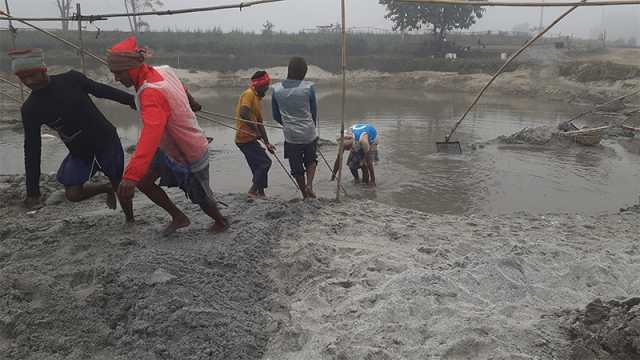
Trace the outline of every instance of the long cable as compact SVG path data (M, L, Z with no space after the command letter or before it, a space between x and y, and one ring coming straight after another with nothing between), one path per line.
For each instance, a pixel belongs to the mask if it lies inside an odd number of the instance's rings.
M255 136L255 134L242 129L237 128L216 120L204 115L197 113L196 115L201 118L208 121L218 124L222 126L251 135L251 136ZM293 182L296 189L296 191L301 190L297 183L297 181L295 180L279 158L275 153L270 153L277 161L283 170Z
M257 125L261 125L265 127L274 128L282 130L283 128L284 127L272 125L246 120L238 117L233 117L228 115L212 112L204 110L202 110L199 112L209 115L231 120L236 120L247 123Z

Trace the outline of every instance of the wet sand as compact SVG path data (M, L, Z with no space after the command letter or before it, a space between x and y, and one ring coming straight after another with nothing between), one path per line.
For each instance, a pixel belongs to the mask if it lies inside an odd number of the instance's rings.
M625 299L640 293L638 237L640 214L634 211L596 216L516 213L505 216L466 216L432 215L371 202L291 201L277 199L249 202L241 195L217 195L230 206L222 212L233 220L229 232L214 236L205 232L209 221L177 191L171 195L192 219L192 226L166 239L158 234L168 217L139 194L134 205L139 218L133 227L125 227L122 214L106 209L102 198L80 204L58 203L29 214L3 200L0 229L0 352L8 359L365 359L567 359L575 345L565 325L571 311L577 311L596 299ZM5 177L0 179L5 193L18 179Z
M634 342L628 345L629 334L618 331L622 325L631 330L638 306L631 298L640 293L638 233L640 213L636 208L620 213L610 208L611 194L601 191L603 211L586 215L579 207L581 199L571 199L575 210L548 212L544 197L536 193L530 211L510 211L505 214L464 214L427 213L366 200L337 203L326 199L304 202L294 199L290 191L271 199L249 202L240 194L217 194L230 207L222 212L233 220L229 232L213 236L205 231L210 221L177 190L170 194L192 219L192 226L167 239L158 234L168 216L138 193L135 204L138 221L127 228L120 213L106 209L102 198L76 205L64 201L59 184L48 174L42 179L47 206L31 213L19 205L24 195L24 179L19 176L0 176L0 354L9 360L18 359L354 359L630 359L639 352ZM549 168L553 173L569 166L569 173L596 180L578 188L592 194L605 187L617 192L623 187L609 181L618 160L633 163L625 154L637 147L637 141L624 139L594 150L511 148L499 144L492 150L516 155L487 182L499 192L501 181L515 172L539 181L531 169L516 166L555 157L562 159ZM493 190L471 182L465 198ZM635 172L625 168L616 178L630 183ZM566 186L566 173L556 172L554 186ZM635 203L635 192L629 186L626 205ZM451 160L436 157L434 163L450 168ZM478 155L455 160L474 163ZM530 186L521 183L522 200ZM511 205L519 197L508 196L503 199ZM215 154L225 162L225 148ZM402 204L411 199L392 194ZM452 183L446 174L438 179L444 183ZM135 127L126 136L135 138ZM370 192L356 192L364 199ZM601 297L607 306L593 301Z

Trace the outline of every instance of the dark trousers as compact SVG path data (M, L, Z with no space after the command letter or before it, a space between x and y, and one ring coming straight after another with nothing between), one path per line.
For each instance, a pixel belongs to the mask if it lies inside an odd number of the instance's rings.
M272 162L263 147L256 140L251 142L237 145L244 155L251 170L253 175L253 182L254 186L258 192L263 190L268 187L268 172L271 166Z

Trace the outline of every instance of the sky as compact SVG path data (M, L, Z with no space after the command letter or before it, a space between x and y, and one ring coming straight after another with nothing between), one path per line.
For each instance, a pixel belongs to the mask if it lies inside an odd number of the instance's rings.
M277 31L297 32L305 28L338 23L340 18L340 0L288 0L280 3L257 5L240 11L236 9L175 16L150 16L145 19L156 30L173 29L188 30L220 28L226 31L236 30L259 31L267 20L274 24ZM555 28L551 33L589 38L598 34L604 21L609 39L632 36L640 37L640 5L579 8ZM475 31L494 30L512 30L516 25L528 23L530 27L539 25L541 12L539 8L503 8L493 7L487 9L485 16L471 29ZM391 29L391 23L384 18L385 8L375 0L347 0L347 26L352 27L368 27L384 29ZM12 13L16 16L35 17L44 17L57 16L56 0L9 0ZM123 0L80 0L84 14L124 12ZM165 6L161 9L174 9L232 4L237 3L241 0L163 0ZM129 26L125 18L96 23L104 30L127 30ZM549 25L565 8L545 8L542 22ZM44 25L54 29L59 24L53 23Z

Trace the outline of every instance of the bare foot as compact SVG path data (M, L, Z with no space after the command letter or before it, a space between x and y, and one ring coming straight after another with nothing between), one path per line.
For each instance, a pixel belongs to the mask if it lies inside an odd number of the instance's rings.
M316 196L311 187L307 187L306 192L306 197L315 199L316 197Z
M166 228L162 231L162 235L166 237L172 234L178 230L179 229L186 227L190 225L190 221L187 217L183 215L183 217L178 217L173 219L171 223L165 227Z
M110 192L106 194L106 204L108 208L113 210L117 209L117 201L115 192Z
M248 192L247 196L248 196L249 199L255 199L259 197L259 194L255 192Z
M217 221L209 227L209 232L213 233L214 234L221 233L225 231L230 227L228 219L225 219L223 223L217 222Z

